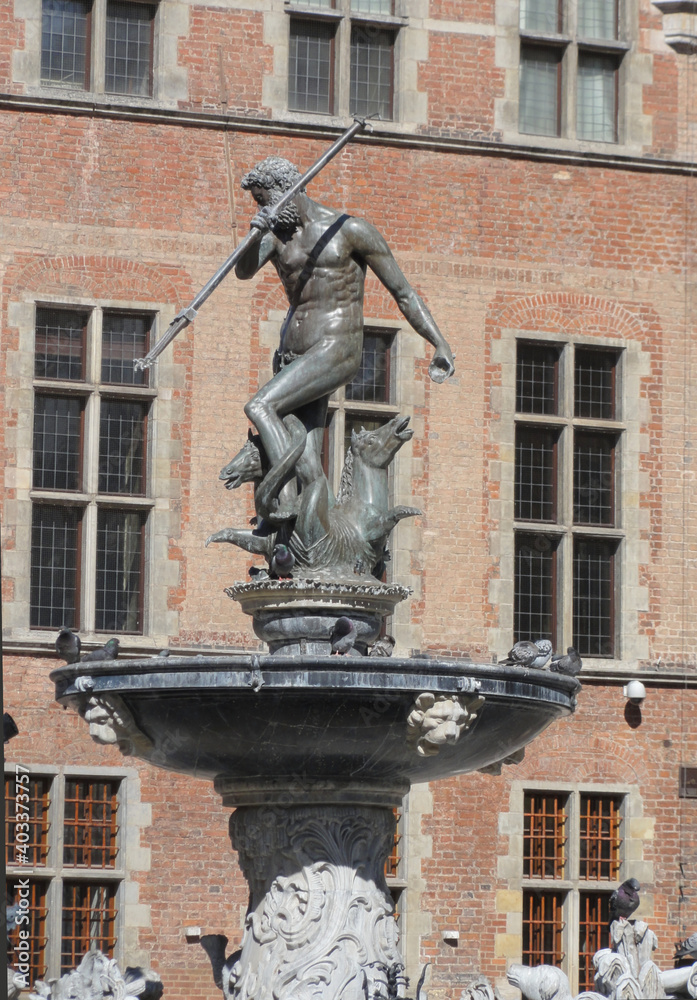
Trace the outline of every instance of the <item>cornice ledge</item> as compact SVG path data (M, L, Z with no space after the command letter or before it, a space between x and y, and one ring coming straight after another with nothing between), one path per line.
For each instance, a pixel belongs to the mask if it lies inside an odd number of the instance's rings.
M345 129L342 125L267 119L131 105L113 105L70 99L27 97L22 95L0 94L0 109L45 114L50 113L120 120L129 120L184 127L313 138L335 139ZM494 156L512 159L534 160L559 164L635 171L645 173L696 174L697 164L690 161L661 159L649 156L639 157L610 152L606 153L553 149L525 144L505 143L493 140L418 134L381 129L375 123L370 133L355 137L354 141L362 144L433 150L445 153Z

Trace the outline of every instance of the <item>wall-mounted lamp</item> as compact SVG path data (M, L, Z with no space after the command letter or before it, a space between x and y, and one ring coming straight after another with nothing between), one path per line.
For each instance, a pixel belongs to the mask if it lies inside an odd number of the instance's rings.
M637 680L632 680L623 687L624 696L634 705L640 705L646 699L646 689L643 683Z

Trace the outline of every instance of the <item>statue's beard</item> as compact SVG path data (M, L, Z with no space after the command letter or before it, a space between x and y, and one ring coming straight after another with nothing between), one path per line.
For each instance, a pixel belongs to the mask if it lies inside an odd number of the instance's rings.
M293 202L292 201L279 212L275 216L276 220L273 227L274 231L279 230L294 230L300 227L301 223L301 218ZM269 205L272 209L285 193L277 188L271 189L271 196Z

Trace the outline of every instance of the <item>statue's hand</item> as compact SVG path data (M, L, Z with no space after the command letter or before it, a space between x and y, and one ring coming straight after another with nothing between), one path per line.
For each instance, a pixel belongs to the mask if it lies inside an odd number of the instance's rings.
M250 223L250 228L258 229L260 232L264 233L271 230L276 221L276 216L271 206L264 206L253 218Z
M432 360L429 366L429 374L431 379L437 383L441 383L454 374L454 362L450 349L446 348L437 351Z

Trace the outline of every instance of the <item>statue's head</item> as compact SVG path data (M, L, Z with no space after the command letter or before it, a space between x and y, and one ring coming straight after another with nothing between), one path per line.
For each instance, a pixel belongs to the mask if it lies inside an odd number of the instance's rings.
M293 186L300 178L300 173L295 165L285 158L274 156L270 156L255 165L242 179L241 185L244 190L249 190L255 186L270 190L276 189L279 197Z
M244 190L251 190L257 200L261 204L267 204L272 208L286 192L299 180L301 176L296 166L282 157L270 156L259 163L243 177L241 185ZM277 221L273 229L296 229L301 222L295 205L292 201L276 215ZM262 200L255 188L268 192L268 196Z

